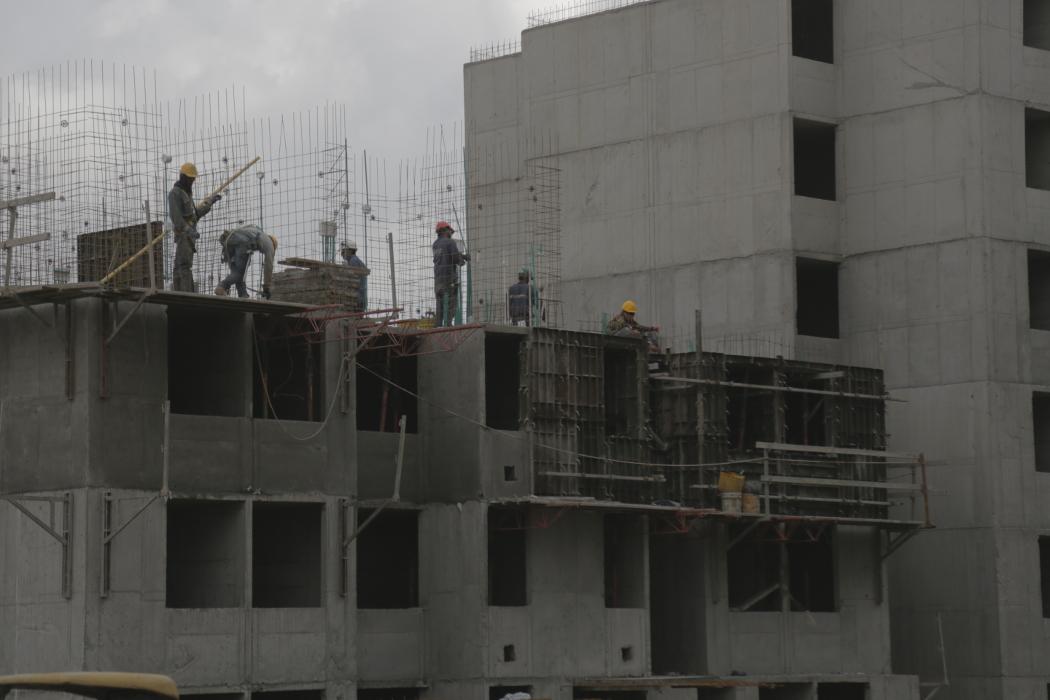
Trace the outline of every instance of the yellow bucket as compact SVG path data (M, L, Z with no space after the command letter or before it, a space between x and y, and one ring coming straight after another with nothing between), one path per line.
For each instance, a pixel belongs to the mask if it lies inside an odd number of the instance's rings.
M743 491L745 480L744 475L732 472L728 472L722 471L719 476L718 488L720 492L738 493Z

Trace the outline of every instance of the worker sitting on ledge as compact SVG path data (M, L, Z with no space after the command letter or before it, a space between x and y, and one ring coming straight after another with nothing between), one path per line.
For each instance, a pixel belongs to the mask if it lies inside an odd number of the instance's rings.
M275 236L266 234L258 225L246 225L235 229L226 231L219 237L223 248L222 259L229 264L230 274L214 289L217 296L227 296L231 287L236 286L240 298L248 297L245 276L251 255L255 251L261 251L264 256L264 271L262 293L263 298L270 299L270 290L277 240Z
M659 328L655 326L643 326L634 319L637 312L637 305L632 300L627 300L622 305L621 312L609 320L606 327L606 332L614 336L643 338L647 340L650 347L650 352L659 352L659 344L657 334Z

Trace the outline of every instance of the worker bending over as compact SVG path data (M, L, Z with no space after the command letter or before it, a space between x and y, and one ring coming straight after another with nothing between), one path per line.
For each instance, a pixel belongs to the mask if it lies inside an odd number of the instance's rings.
M538 314L539 304L539 294L535 286L530 283L530 271L526 268L522 268L518 274L518 281L508 289L508 314L513 325L522 325L529 326L533 325L533 314Z
M343 246L341 250L341 254L347 266L353 268L359 268L365 271L364 275L360 276L357 291L359 310L363 311L367 310L367 295L368 269L364 262L356 254L358 247L355 241L347 241Z
M622 305L621 312L608 321L606 329L607 333L618 336L644 338L648 341L651 351L659 352L659 343L656 333L660 329L656 326L643 326L634 319L637 312L637 306L632 300L627 300Z
M200 205L195 205L192 194L192 186L198 174L196 166L191 162L186 162L179 168L179 177L168 196L168 208L174 231L175 245L175 253L173 271L173 289L179 291L196 292L192 271L193 260L196 249L196 243L200 236L196 226L200 219L210 212L213 205L222 197L218 194L211 195L203 200Z
M461 253L457 244L451 237L454 231L447 221L439 221L435 227L437 238L432 244L436 303L436 325L440 327L453 325L459 302L459 270L470 258L469 254Z
M264 271L262 293L263 298L270 299L271 295L270 289L277 241L275 236L266 234L258 225L246 225L235 229L225 231L220 238L223 248L223 261L229 263L230 273L215 290L216 295L227 296L231 287L236 286L239 297L246 298L248 294L244 279L251 256L254 251L261 251L264 256Z

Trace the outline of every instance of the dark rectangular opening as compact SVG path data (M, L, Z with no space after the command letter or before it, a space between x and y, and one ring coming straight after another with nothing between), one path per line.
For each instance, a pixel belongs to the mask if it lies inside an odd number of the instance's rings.
M833 528L825 526L814 539L811 534L799 540L794 540L785 545L787 554L789 578L788 585L792 611L825 612L835 612L837 605Z
M731 688L697 688L697 700L733 700L735 697L735 689Z
M186 693L180 691L180 698L190 698L194 700L242 700L245 694L236 692L226 693Z
M1027 254L1029 311L1030 317L1030 328L1041 330L1050 330L1050 252L1028 249Z
M506 700L508 696L513 697L523 694L531 696L532 690L532 686L526 685L499 685L499 686L489 686L488 696L489 700Z
M794 171L796 195L834 201L837 197L836 190L836 125L827 123L795 118L794 123Z
M1025 111L1025 146L1026 186L1030 188L1050 190L1050 112L1028 108Z
M837 262L798 257L796 261L796 327L799 335L829 338L839 338L839 317L838 280L839 266Z
M771 390L750 386L726 387L726 437L730 451L739 452L753 451L757 441L777 442L779 438L775 433L775 407L774 394ZM731 383L768 386L775 383L770 369L747 364L735 364L727 367L726 380Z
M256 691L251 694L253 700L324 700L324 691L321 689L298 689L296 690L264 691Z
M766 687L760 688L758 694L759 700L810 700L812 697L812 685L808 683L801 684L785 684L772 687Z
M792 0L791 6L792 18L792 48L794 56L827 63L834 63L833 0Z
M1046 50L1050 50L1050 3L1046 0L1023 0L1023 44L1029 47Z
M605 431L607 436L629 436L636 435L639 427L640 394L638 376L638 354L636 350L628 348L606 347L603 352L603 374L605 417Z
M229 608L242 606L244 586L244 511L242 502L218 501L172 500L167 503L166 577L166 608Z
M492 606L527 606L527 542L526 513L522 508L492 506L488 509L487 518L488 548L488 603Z
M522 344L522 336L515 335L487 333L485 337L485 407L486 425L491 428L506 430L518 430L520 426L519 406L520 392L520 351Z
M1036 471L1050 474L1050 393L1033 392L1032 399L1032 422L1035 464Z
M712 541L704 530L687 534L674 533L654 526L649 538L649 629L652 673L659 675L704 675L709 669L706 664L708 657L708 634L705 623L709 607L708 587L712 582L712 571L707 568L705 551Z
M296 331L290 320L256 315L253 342L253 414L255 418L276 418L281 420L320 421L324 420L323 345L310 336Z
M793 444L828 446L827 420L829 397L823 395L794 392L784 392L784 426L785 430L784 441ZM827 384L818 382L811 384L804 375L788 374L786 380L788 385L796 388L827 389Z
M573 700L646 700L647 694L646 690L612 690L580 688L574 687L573 692Z
M868 688L867 684L861 683L819 683L817 687L817 700L866 700L868 696Z
M742 612L768 612L781 610L781 546L779 542L752 532L728 550L727 557L728 600L730 610ZM747 525L736 525L730 527L728 540L732 541L744 531Z
M399 432L401 415L407 417L406 433L416 433L418 429L418 360L415 354L404 355L396 354L391 347L360 351L356 358L356 409L358 430L384 432Z
M357 607L361 609L400 609L419 607L418 595L419 559L418 542L419 512L412 510L387 510L382 511L364 527L357 539ZM357 527L363 526L373 514L374 510L360 510Z
M322 525L323 505L312 503L255 502L253 512L252 544L253 562L253 608L271 608L320 607L322 586Z
M168 307L167 311L168 323L168 397L172 413L212 416L243 417L247 415L247 374L238 369L248 362L248 335L244 314Z
M1050 618L1050 537L1039 537L1038 543L1039 548L1040 584L1041 588L1042 614L1044 618Z
M638 516L619 514L604 515L604 575L605 607L610 608L645 608L645 545L644 521Z
M421 689L414 687L403 687L399 688L373 688L369 689L357 688L357 700L418 700L421 695Z

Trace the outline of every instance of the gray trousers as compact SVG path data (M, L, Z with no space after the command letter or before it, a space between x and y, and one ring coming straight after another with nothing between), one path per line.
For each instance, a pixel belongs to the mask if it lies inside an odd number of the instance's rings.
M459 285L442 288L436 290L436 314L435 325L438 327L445 327L454 325L457 313L459 298Z
M195 246L192 240L187 235L175 233L176 244L173 271L173 291L196 292L192 271L193 260L195 252Z

